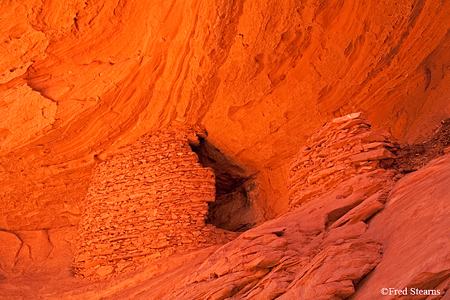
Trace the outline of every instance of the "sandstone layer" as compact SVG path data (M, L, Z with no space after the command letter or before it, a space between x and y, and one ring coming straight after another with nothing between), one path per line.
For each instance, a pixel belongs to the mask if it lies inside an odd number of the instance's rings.
M403 177L396 169L390 169L371 154L371 150L354 154L354 147L349 147L341 154L348 157L361 156L368 158L371 167L349 164L356 172L343 172L343 176L325 192L312 196L283 215L247 231L228 243L218 239L208 248L187 252L181 248L170 256L163 255L153 263L139 260L126 262L135 266L122 272L117 270L118 266L107 264L95 269L97 278L103 274L109 278L97 281L85 281L72 275L71 266L74 249L68 252L68 245L78 238L75 230L29 231L3 232L0 237L4 244L8 243L9 247L0 247L1 289L3 299L29 299L30 294L43 299L264 299L380 299L382 288L389 287L401 290L405 288L426 291L439 291L439 294L427 299L446 299L450 283L450 258L448 252L447 224L450 214L448 200L450 171L450 147L445 156L438 158L420 170ZM316 136L332 137L339 134L344 142L355 137L353 130L362 128L365 134L370 133L365 119L358 113L336 119L319 130ZM139 148L149 137L144 138L98 165L103 167L121 159L123 152L146 156ZM108 241L88 239L91 245L112 251L116 242L114 238ZM150 139L173 143L173 131L154 134ZM309 175L292 177L290 186L295 187L295 183L307 183ZM119 230L127 227L117 215L115 220L109 220ZM292 163L297 164L305 154L301 150ZM132 218L136 213L129 210L120 214ZM328 170L327 164L323 164L315 170L319 172ZM107 267L117 274L115 278L108 277ZM124 246L129 246L133 237L126 237ZM92 189L100 191L95 179ZM54 286L53 280L57 280L61 285ZM128 198L128 203L133 206L133 199ZM401 299L391 295L386 299ZM97 194L90 192L88 199ZM417 299L415 295L404 299ZM157 142L152 147L162 147ZM350 128L342 124L354 124ZM178 228L175 221L171 226ZM116 181L115 187L122 187ZM150 243L146 249L153 249ZM128 249L132 255L135 249ZM168 142L163 137L171 137ZM314 185L305 188L315 189ZM125 247L119 251L128 251ZM144 263L140 267L136 262Z
M420 140L442 120L450 115L448 99L449 87L450 3L436 0L364 1L238 1L215 0L210 2L196 1L79 1L5 1L0 12L0 97L1 201L0 228L11 230L31 230L77 225L80 217L79 204L87 189L95 154L104 157L148 132L175 122L206 125L212 144L251 174L255 174L265 193L257 203L267 219L287 211L289 206L285 180L291 159L314 131L331 118L362 110L375 127L387 130L399 141Z
M134 0L96 1L12 0L0 2L0 214L0 298L13 299L113 299L298 299L378 299L383 287L442 290L441 298L449 287L449 266L447 248L448 193L449 145L450 81L450 2L434 0L362 1L163 0L149 1ZM194 149L203 168L214 168L217 196L206 221L227 230L246 231L228 244L221 238L238 234L201 226L222 236L204 244L210 247L154 257L142 265L133 258L128 272L116 272L117 265L106 263L95 277L118 276L100 281L87 282L73 276L73 258L95 261L97 256L80 252L80 232L101 245L93 236L107 228L113 220L103 208L94 210L99 224L86 222L86 202L99 200L89 187L98 184L99 167L144 136L172 126L179 127L194 125L207 129L208 137ZM143 240L136 237L127 237L127 248ZM434 133L444 134L444 140L426 141ZM206 203L203 208L198 219L206 219ZM447 154L423 167L432 157ZM172 222L177 223L182 216L175 213ZM337 117L311 137L318 128ZM127 200L147 201L140 196ZM359 114L346 116L360 110L368 119ZM113 253L102 253L109 259Z

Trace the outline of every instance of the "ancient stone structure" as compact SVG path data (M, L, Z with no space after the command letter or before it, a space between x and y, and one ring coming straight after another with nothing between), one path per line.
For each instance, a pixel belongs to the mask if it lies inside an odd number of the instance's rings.
M215 201L215 182L213 169L202 167L198 162L198 157L191 149L188 143L198 143L197 135L204 136L204 131L192 128L185 130L169 128L141 138L131 146L125 147L108 159L98 164L94 170L91 184L83 204L84 208L79 231L80 237L74 267L76 274L86 277L103 277L132 268L143 262L167 256L176 252L195 249L212 243L225 237L226 233L204 224L208 211L208 202Z
M226 157L246 170L242 176L249 184L240 189L237 184L221 196L220 187L216 188L216 203L228 211L216 226L221 226L224 219L229 229L238 230L259 226L261 220L274 219L297 209L306 211L292 219L291 239L287 248L313 255L304 249L319 249L313 240L323 228L328 228L348 204L332 208L332 213L315 214L316 219L327 218L326 223L310 218L309 206L328 206L349 199L361 183L355 180L353 185L345 182L363 177L372 182L371 173L389 171L381 169L365 173L371 161L334 161L327 156L308 159L324 171L300 162L288 189L287 181L291 162L309 137L327 121L362 110L375 128L386 129L401 146L392 166L406 175L389 209L379 221L370 223L373 238L385 242L380 273L364 280L365 293L355 299L380 299L380 287L422 286L429 288L447 278L450 261L450 240L444 234L450 226L450 157L422 171L423 164L411 164L409 150L402 153L403 143L422 145L417 154L418 162L424 161L422 149L429 149L437 143L424 144L450 115L450 1L435 0L337 1L255 1L99 0L93 1L9 0L2 2L0 13L0 225L0 270L0 299L156 299L154 285L163 291L179 282L172 274L182 277L195 270L191 264L162 275L155 284L145 286L130 277L121 286L129 286L130 295L98 295L108 284L87 282L82 286L72 275L73 252L82 214L81 208L91 182L95 153L101 162L145 134L178 122L204 125L208 130L208 141ZM326 267L318 286L306 281L315 274L303 263L294 273L312 290L334 276L331 271L343 274L340 267ZM234 290L244 285L230 274L229 285L217 277L217 286ZM84 269L86 262L94 263L90 255L87 261L77 261L78 273L93 271L96 266ZM61 293L80 285L79 293L92 292L78 297ZM259 208L258 218L248 219L250 209ZM322 149L314 147L301 153L319 154ZM342 190L332 182L343 175ZM322 192L329 189L337 193L327 197ZM318 197L301 198L309 191ZM254 255L250 248L240 248L243 252ZM106 275L108 262L100 264ZM360 222L354 231L366 229ZM237 264L245 256L235 254ZM65 270L67 277L63 281L60 270ZM248 271L253 272L254 264L248 263ZM339 148L328 149L339 156ZM379 160L379 164L387 165L387 158ZM161 259L178 259L181 254ZM136 265L140 255L126 270ZM149 272L136 277L148 278ZM333 165L344 168L335 172ZM419 174L414 180L409 172ZM295 222L302 222L302 232ZM122 278L138 272L127 272ZM118 293L119 286L111 284Z
M335 119L325 125L315 134L308 139L306 144L300 151L290 166L289 193L291 207L302 204L312 197L319 195L329 190L344 180L359 174L367 173L381 167L387 167L395 156L390 150L394 149L394 145L389 140L389 133L382 130L370 131L371 126L362 113L354 113Z
M116 145L124 146L146 133L181 120L206 125L211 142L233 160L253 168L267 196L260 202L268 219L287 212L289 206L284 177L290 160L315 130L330 119L357 111L364 111L376 127L386 129L401 143L423 142L440 121L450 116L449 29L450 2L434 0L371 1L357 6L351 1L339 1L337 5L322 0L300 1L213 1L143 0L93 1L10 0L2 4L0 38L2 44L0 61L0 227L11 231L53 228L78 224L78 206L87 188L93 153L113 153Z

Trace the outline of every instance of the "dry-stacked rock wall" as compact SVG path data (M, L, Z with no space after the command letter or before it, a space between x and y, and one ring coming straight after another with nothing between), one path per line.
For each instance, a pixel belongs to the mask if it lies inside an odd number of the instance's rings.
M13 0L2 2L0 16L0 227L6 230L40 230L78 225L80 213L77 208L88 187L94 154L112 154L119 147L129 144L145 133L179 122L206 125L210 141L225 155L256 176L264 193L256 203L269 219L287 211L289 206L285 179L291 158L317 128L329 120L356 111L365 111L375 127L389 130L398 142L422 142L441 120L450 117L450 50L450 1L433 0L369 1L227 1L131 0L115 1L99 0L95 1Z
M213 227L204 225L208 210L208 202L215 201L215 181L213 169L202 167L198 162L198 157L191 149L188 142L195 143L198 134L204 134L193 129L187 130L178 130L171 128L141 138L135 143L123 149L108 159L98 164L94 171L92 181L83 204L84 209L80 226L80 237L74 267L77 274L86 277L103 277L133 268L142 262L167 256L176 252L195 249L222 238L226 235Z
M361 113L354 113L335 119L325 125L315 134L307 140L307 145L302 148L290 166L289 187L289 198L291 207L304 203L310 198L321 194L331 189L344 180L359 174L367 173L381 167L385 167L392 163L392 159L396 157L390 150L394 149L394 145L389 140L390 134L382 130L370 131L370 124Z

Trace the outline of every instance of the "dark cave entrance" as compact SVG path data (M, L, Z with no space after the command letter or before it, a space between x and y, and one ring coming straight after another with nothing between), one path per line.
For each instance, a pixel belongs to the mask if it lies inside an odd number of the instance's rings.
M248 176L246 171L231 160L205 139L200 138L200 143L194 145L190 145L192 149L198 156L200 164L205 167L209 167L214 170L216 182L216 198L215 202L209 204L209 211L206 223L211 224L219 228L231 231L237 231L242 232L254 227L257 223L258 215L254 208L254 193L256 184L254 179L250 176Z

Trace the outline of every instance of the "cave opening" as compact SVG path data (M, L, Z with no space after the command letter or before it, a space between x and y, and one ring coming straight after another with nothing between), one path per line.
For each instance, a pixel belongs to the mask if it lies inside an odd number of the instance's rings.
M206 223L211 224L219 228L231 231L242 232L252 228L257 225L258 215L254 207L254 203L256 182L252 176L247 174L246 170L235 163L231 158L226 156L206 139L200 138L198 143L190 145L192 149L197 155L202 166L213 168L215 175L216 197L215 202L209 203L209 208L208 217Z

